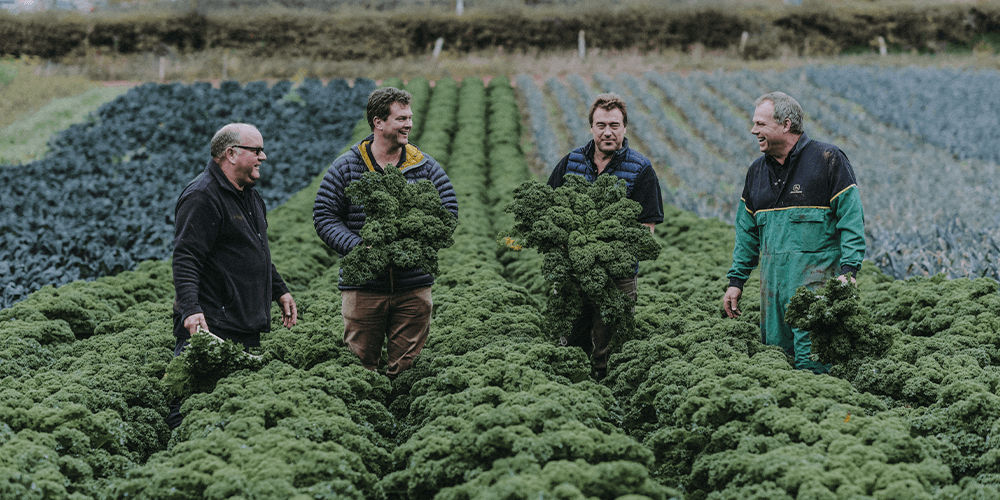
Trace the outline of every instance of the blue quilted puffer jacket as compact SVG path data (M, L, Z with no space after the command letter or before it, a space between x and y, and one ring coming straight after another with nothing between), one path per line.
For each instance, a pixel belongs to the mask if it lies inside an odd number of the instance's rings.
M365 222L366 217L362 206L353 203L345 193L348 184L361 178L364 173L371 171L383 171L367 154L367 145L374 139L371 134L335 160L329 168L320 186L314 206L314 225L320 238L343 257L362 241L359 233ZM457 198L449 178L439 164L430 156L422 152L415 145L407 144L406 149L406 159L399 168L411 183L423 179L429 179L438 190L444 207L457 216L458 212ZM347 286L340 282L339 290L361 289L382 292L397 292L432 285L435 278L419 268L403 269L391 266L382 275L362 286Z

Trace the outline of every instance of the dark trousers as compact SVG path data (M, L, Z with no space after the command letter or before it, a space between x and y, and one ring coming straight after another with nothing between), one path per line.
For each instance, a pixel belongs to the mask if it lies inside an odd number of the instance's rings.
M182 424L183 416L180 412L180 408L183 400L180 396L175 396L168 405L169 411L165 419L170 429L173 430ZM174 353L174 357L180 356L188 342L188 339L175 338L176 339Z
M399 292L388 293L359 290L342 290L342 314L345 326L344 341L359 358L365 368L373 371L377 370L381 355L383 342L387 342L387 353L388 361L387 376L393 378L410 367L426 342L429 333L430 317L432 309L431 286Z
M601 316L599 307L588 297L584 296L582 313L574 320L570 336L560 339L560 344L564 346L579 346L592 358L593 368L600 380L606 374L608 361L611 353L610 345L615 332L613 328L607 326ZM614 278L615 286L633 301L637 300L637 275L625 278Z

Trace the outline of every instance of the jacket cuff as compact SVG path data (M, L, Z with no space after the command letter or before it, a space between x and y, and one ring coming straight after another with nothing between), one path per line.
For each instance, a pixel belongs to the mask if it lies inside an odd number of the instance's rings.
M275 302L286 293L290 293L290 291L285 283L275 283L272 287L271 293L272 297L271 301Z
M199 304L195 303L195 304L186 305L182 305L178 304L175 306L180 316L180 320L182 324L188 317L197 314L205 314Z
M853 266L847 265L842 265L840 271L841 275L849 275L855 278L857 278L858 269Z
M743 290L744 285L745 281L738 278L732 277L731 277L729 281L729 284L727 288L730 287L736 287L740 289L741 290Z

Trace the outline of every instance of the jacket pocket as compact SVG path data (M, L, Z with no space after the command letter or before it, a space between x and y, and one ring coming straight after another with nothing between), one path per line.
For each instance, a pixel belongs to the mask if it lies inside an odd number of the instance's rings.
M828 211L819 209L789 210L789 226L794 235L793 241L798 241L802 252L816 252L825 250L831 247L834 242L830 230L831 226L828 219Z

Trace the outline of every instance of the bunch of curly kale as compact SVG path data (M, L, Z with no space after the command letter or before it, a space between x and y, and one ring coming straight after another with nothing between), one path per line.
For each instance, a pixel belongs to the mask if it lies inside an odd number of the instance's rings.
M544 329L556 338L569 335L573 321L581 313L584 295L598 306L606 324L617 329L616 343L628 340L634 333L633 301L617 289L612 278L631 276L638 261L655 259L661 249L647 228L635 220L641 211L640 204L627 198L625 182L611 175L600 176L592 185L581 176L567 175L565 184L556 189L534 181L525 182L514 190L514 200L503 209L515 217L515 227L499 235L499 241L509 249L534 248L543 254L543 276L553 285L547 304Z
M409 184L400 170L389 163L384 173L368 172L348 186L344 192L355 202L365 207L366 221L360 232L362 242L341 260L343 283L354 286L375 279L392 265L403 269L420 268L431 275L438 272L437 250L449 247L454 243L452 235L457 225L457 218L442 205L440 195L431 181L424 179Z
M207 331L200 331L196 334L192 335L182 354L173 358L167 366L164 383L173 395L186 397L192 394L212 392L219 381L237 371L245 369L258 370L266 363L263 357L244 352L242 344L222 339Z
M897 328L876 324L870 310L861 303L856 285L841 282L835 278L830 278L822 289L814 291L802 286L791 299L784 319L790 326L809 331L812 355L820 362L832 364L843 364L852 360L870 357L881 357L892 347L894 336L900 332Z

